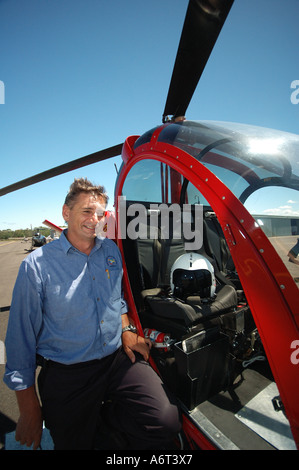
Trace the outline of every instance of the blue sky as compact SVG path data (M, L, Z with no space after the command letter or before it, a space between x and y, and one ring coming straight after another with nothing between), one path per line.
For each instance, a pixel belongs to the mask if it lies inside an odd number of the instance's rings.
M0 80L5 86L4 103L0 105L0 151L1 159L0 188L47 169L121 142L129 135L138 135L160 123L188 1L183 0L38 0L0 0ZM291 103L291 83L299 78L299 0L236 0L187 111L187 119L221 120L246 123L269 127L299 134L299 104ZM75 177L86 176L97 183L104 184L112 202L116 174L114 163L120 166L121 158L117 157L55 178L0 198L0 229L14 229L40 225L45 218L62 225L61 208L67 189Z

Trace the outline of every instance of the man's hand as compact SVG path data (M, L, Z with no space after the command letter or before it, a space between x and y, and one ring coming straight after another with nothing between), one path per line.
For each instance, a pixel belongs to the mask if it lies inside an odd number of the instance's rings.
M33 443L33 450L35 450L39 447L41 439L42 433L42 424L41 409L40 412L35 414L36 415L30 414L21 414L18 421L16 429L15 437L16 441L19 441L21 445L27 445L29 448Z
M29 448L33 443L33 450L35 450L39 447L42 435L42 411L34 387L31 387L25 390L16 392L18 402L20 411L20 416L17 424L15 436L16 441L19 441L21 445L27 445Z
M151 347L151 343L150 339L144 338L130 331L127 331L122 334L122 338L123 348L126 353L132 362L133 364L136 359L133 350L139 353L143 356L144 360L148 361L149 359L150 351Z

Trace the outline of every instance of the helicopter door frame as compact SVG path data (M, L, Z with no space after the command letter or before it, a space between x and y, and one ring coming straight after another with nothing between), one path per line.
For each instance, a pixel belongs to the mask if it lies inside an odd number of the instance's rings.
M271 369L277 384L297 445L299 441L299 411L298 398L295 391L299 389L299 379L298 368L291 362L292 348L292 343L298 336L299 316L293 315L297 310L296 300L298 296L298 289L277 253L261 229L239 200L235 196L213 173L200 162L182 150L168 144L156 142L154 150L148 143L134 151L127 140L123 149L125 163L122 167L117 179L115 194L115 206L118 213L118 196L121 196L124 183L131 168L140 161L151 159L165 163L190 181L203 195L210 204L218 219L223 231L261 338L264 346ZM135 321L141 327L138 315L135 306L126 269L124 269L124 283L130 294L129 306ZM117 239L118 243L122 252L122 239Z

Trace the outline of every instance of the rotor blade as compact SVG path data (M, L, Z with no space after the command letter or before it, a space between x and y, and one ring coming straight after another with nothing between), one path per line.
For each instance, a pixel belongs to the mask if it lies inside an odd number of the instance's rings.
M234 0L190 0L187 11L176 58L163 116L164 123L167 115L172 117L184 116L200 78L204 69Z
M37 183L42 181L79 168L120 155L122 150L122 144L118 144L109 148L99 151L77 159L53 168L10 185L0 189L0 196Z

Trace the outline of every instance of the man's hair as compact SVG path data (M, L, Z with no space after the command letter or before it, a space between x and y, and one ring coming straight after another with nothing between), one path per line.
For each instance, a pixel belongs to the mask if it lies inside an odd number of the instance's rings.
M99 185L95 185L86 178L75 178L69 189L68 193L65 199L65 203L68 207L72 207L76 200L79 194L83 192L88 193L96 197L101 197L107 206L108 198L104 186Z

